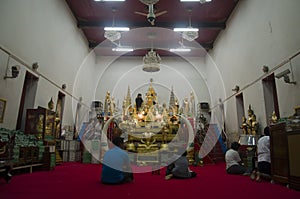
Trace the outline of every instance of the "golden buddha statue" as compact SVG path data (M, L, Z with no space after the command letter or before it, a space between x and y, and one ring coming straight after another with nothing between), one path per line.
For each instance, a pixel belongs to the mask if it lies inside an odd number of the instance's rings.
M114 96L112 96L111 99L111 107L110 105L111 115L113 115L116 111L116 106Z
M178 114L179 112L179 103L177 98L175 101L175 108L174 106L175 111L174 115Z
M251 134L253 135L257 135L258 129L258 122L256 120L256 116L254 113L251 117L251 122L252 120L251 127Z
M54 106L54 101L53 103L52 96L50 100L48 103L48 108L49 110L53 110Z
M105 116L109 116L107 115L112 114L111 109L111 102L110 91L107 91L105 98L104 107L104 112Z
M146 94L146 104L149 108L156 104L156 97L157 97L154 89L152 85L152 82L150 82L150 85L148 90Z
M271 117L271 122L273 123L277 123L278 121L278 119L274 110Z
M248 134L247 133L248 125L247 126L247 121L244 115L242 118L242 124L240 128L241 128L244 135Z
M188 98L189 97L185 97L183 102L182 109L182 113L183 115L188 116L188 115L190 111L189 103Z
M254 113L255 112L251 109L251 105L249 105L248 113L247 128L247 134L251 135L252 133L252 118L253 120L252 116Z

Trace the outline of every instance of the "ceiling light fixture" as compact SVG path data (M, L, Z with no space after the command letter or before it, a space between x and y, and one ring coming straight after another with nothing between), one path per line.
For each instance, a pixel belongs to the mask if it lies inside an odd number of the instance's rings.
M127 27L105 27L104 30L107 31L128 31L131 29Z
M197 32L200 30L197 28L174 28L173 31L178 32Z
M192 49L184 48L178 48L174 49L171 49L168 51L173 52L190 52L191 50Z
M160 69L160 63L161 59L158 53L156 53L152 48L150 52L149 50L148 52L143 58L143 71L148 72L158 72Z
M129 52L133 51L133 48L128 48L130 47L126 48L128 47L116 47L118 48L113 48L112 51L121 52Z

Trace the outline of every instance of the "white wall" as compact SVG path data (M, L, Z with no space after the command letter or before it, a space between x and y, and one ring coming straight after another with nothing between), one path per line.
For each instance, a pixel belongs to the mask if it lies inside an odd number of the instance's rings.
M13 59L12 58L8 59L8 55L2 51L0 51L0 98L6 101L6 105L3 123L0 123L0 127L5 127L10 129L14 129L16 125L17 117L19 109L19 101L21 97L22 91L22 87L19 86L23 84L25 75L25 71L24 67L20 67L21 71L20 69L19 77L15 79L7 78L9 79L4 80L4 77L7 73L7 76L11 76L11 66L17 65L22 66L22 65L17 62ZM6 66L10 66L8 70L6 70Z
M207 86L198 70L197 72L193 63L179 57L167 58L169 57L162 58L161 68L159 72L150 73L142 71L142 57L120 57L112 62L105 65L105 61L101 62L102 57L98 59L97 66L106 66L105 70L99 75L99 79L95 93L99 100L104 101L106 92L110 91L111 95L120 101L120 106L122 106L122 100L126 97L128 88L129 86L131 93L131 98L135 99L137 93L142 93L144 97L150 85L150 79L153 79L153 86L158 96L158 102L168 104L172 87L175 95L181 103L185 97L190 97L190 93L193 92L195 96L195 101L201 101L210 102L210 98ZM198 59L198 65L202 65L201 64Z
M298 7L300 7L300 1L296 0L283 1L279 0L240 0L232 16L228 22L226 30L222 31L214 45L213 49L204 61L200 57L187 60L179 57L171 58L162 58L162 69L160 73L146 74L141 71L141 57L136 58L120 57L113 59L101 56L96 59L93 53L88 51L87 44L80 30L76 27L76 23L65 1L55 0L48 1L32 0L21 1L17 0L2 0L0 8L0 45L23 60L29 66L35 62L39 62L38 72L43 75L35 74L40 77L35 106L46 106L52 96L55 103L57 94L62 84L67 84L66 95L66 107L63 124L73 125L73 110L75 106L69 94L73 95L75 99L82 97L87 108L94 99L102 101L107 90L111 91L117 100L122 100L127 93L128 86L130 86L133 96L148 83L150 78L154 78L154 86L160 88L156 91L165 99L169 100L170 94L169 90L172 86L180 101L193 90L198 101L209 101L212 108L218 107L219 99L223 100L225 106L226 126L229 132L237 132L238 126L236 112L235 97L232 89L235 85L239 85L244 95L245 109L251 104L258 119L262 126L265 126L264 103L261 80L254 82L263 75L262 66L267 64L271 70L277 65L299 50L300 36ZM3 79L6 68L7 54L1 51L0 56L0 86L1 90L0 97L7 100L6 114L1 127L13 128L16 124L17 114L25 72L30 69L21 65L21 75L16 79ZM299 65L300 61L298 57L292 60L292 66L296 85L285 84L282 79L276 79L276 84L281 116L288 116L292 114L294 106L299 105L300 94L299 89L300 76ZM276 74L290 65L286 65L274 71ZM12 59L10 65L14 64Z
M71 97L73 91L74 79L79 68L88 53L87 43L81 32L76 26L76 22L65 1L57 0L46 1L34 0L2 0L0 3L0 46L19 58L30 67L32 63L37 62L39 65L38 72L43 75L36 74L39 78L38 88L34 108L38 106L46 107L49 100L52 96L55 103L62 84L66 84L66 90L61 92L66 93L66 100L63 124L69 125L73 125L72 99L78 99L79 96ZM4 123L0 124L2 127L14 129L16 125L17 116L24 79L25 71L30 69L21 65L21 73L17 79L3 79L8 55L1 50L0 72L1 70L0 85L1 90L0 97L7 100L6 115L5 113ZM90 78L86 78L86 83L93 80ZM10 66L14 63L12 60ZM94 59L91 55L90 59Z
M270 70L300 50L300 18L299 13L300 1L296 0L280 1L282 0L241 0L238 4L229 21L228 21L226 30L222 31L218 39L214 45L214 50L210 53L218 68L222 75L225 85L226 99L225 97L226 115L226 124L228 133L238 131L238 126L237 122L235 97L232 90L237 84L241 88L244 96L245 113L247 113L248 106L251 105L262 128L266 125L266 120L262 84L259 78L263 76L262 65L268 65ZM297 81L296 85L283 83L283 79L276 79L276 84L280 110L281 117L286 117L294 114L294 107L300 104L300 94L299 90L300 78L300 56L292 60L292 65L295 81ZM274 71L276 74L289 67L289 63Z

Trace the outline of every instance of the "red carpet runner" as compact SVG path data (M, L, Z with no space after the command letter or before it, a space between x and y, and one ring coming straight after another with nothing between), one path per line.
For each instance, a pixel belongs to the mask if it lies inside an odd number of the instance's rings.
M261 182L259 183L251 181L248 176L235 176L226 174L225 169L225 164L221 163L214 165L206 165L202 167L191 167L191 169L197 172L197 177L193 179L183 180L176 179L166 180L164 178L165 169L162 170L160 175L154 175L150 173L143 173L135 174L135 180L133 183L121 185L102 185L99 180L101 169L101 165L91 164L69 163L65 163L62 165L58 166L52 171L38 171L30 173L15 175L10 183L6 184L4 179L0 179L0 199L68 199L113 198L124 199L128 198L137 199L165 199L169 198L176 199L209 198L230 199L234 198L247 199L260 199L265 198L280 199L284 198L291 199L300 199L300 192L287 188L283 185L273 184L269 182Z

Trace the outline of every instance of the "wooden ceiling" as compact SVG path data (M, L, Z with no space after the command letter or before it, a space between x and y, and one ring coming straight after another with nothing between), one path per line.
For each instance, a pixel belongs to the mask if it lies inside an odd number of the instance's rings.
M178 27L185 28L190 25L194 28L199 28L199 36L194 42L203 47L205 53L213 48L214 43L220 32L226 28L226 23L238 2L238 0L213 0L207 3L191 2L180 2L180 0L161 0L154 4L154 13L158 13L163 11L167 11L166 13L155 17L155 25L151 25L147 19L147 16L143 16L135 13L136 12L148 13L148 5L144 4L139 0L127 0L124 2L105 2L90 0L65 0L77 21L78 28L82 30L88 42L90 48L92 49L105 42L110 43L104 36L104 27L113 25L113 21L115 27L125 26L130 28L131 37L136 40L141 36L140 40L146 40L140 35L147 34L149 38L149 30L154 30L158 38L173 38L173 41L167 41L170 43L178 43L191 46L190 41L185 41L173 35L174 33L173 28ZM135 55L144 54L143 50L135 50L127 55ZM144 43L138 49L147 48ZM128 45L133 40L123 41ZM124 38L129 37L124 31ZM166 28L169 31L161 31ZM168 55L168 51L162 54ZM141 29L146 30L141 33ZM153 47L153 41L150 46ZM162 41L158 41L160 45ZM138 41L133 42L137 43Z

